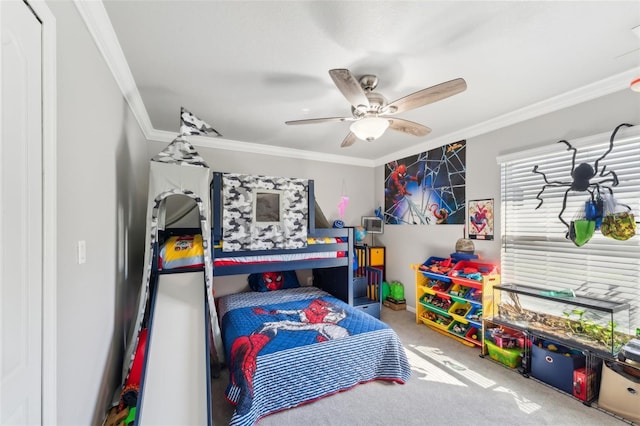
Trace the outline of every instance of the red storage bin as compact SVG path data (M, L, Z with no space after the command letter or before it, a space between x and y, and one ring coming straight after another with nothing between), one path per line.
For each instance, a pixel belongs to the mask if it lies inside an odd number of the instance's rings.
M489 263L485 263L467 260L458 261L453 268L448 274L451 280L456 284L478 288L482 286L484 276L492 275L497 273L497 269L496 265Z
M597 371L591 369L588 373L586 368L582 367L575 370L573 374L574 379L573 386L573 396L583 401L589 401L593 399L596 391L597 377Z

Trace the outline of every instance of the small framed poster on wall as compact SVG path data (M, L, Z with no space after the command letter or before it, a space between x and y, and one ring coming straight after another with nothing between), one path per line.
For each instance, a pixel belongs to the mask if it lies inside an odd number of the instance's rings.
M494 234L494 199L483 199L481 200L470 200L468 203L468 239L485 240L493 240Z

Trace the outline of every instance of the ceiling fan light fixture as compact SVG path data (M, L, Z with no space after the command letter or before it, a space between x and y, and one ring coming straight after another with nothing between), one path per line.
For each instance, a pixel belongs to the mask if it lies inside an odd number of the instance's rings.
M360 140L372 141L382 136L389 126L389 120L375 116L370 117L366 117L356 121L351 124L350 129Z
M636 92L640 92L640 77L635 79L630 83L630 86L631 90Z

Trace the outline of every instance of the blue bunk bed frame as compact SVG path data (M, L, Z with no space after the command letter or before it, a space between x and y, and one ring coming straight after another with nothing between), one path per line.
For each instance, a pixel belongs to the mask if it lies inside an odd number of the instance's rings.
M355 240L353 228L315 228L315 203L314 180L308 180L308 236L316 238L332 237L341 239L345 242L318 244L310 244L306 248L296 249L223 252L222 247L222 172L214 172L211 185L212 215L212 259L223 258L302 253L314 253L343 251L347 252L347 256L336 258L327 258L307 260L296 260L250 264L214 266L213 271L214 276L226 276L231 275L306 269L307 270L332 269L331 278L318 282L314 281L314 286L322 289L353 306L357 304L358 295L354 293L354 244ZM367 280L382 279L375 276L376 270L366 271L373 276Z

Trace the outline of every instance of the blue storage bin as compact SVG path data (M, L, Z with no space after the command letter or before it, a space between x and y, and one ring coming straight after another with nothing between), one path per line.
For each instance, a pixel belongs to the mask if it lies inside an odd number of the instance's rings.
M554 342L539 340L532 345L531 360L531 376L536 378L569 394L573 394L573 386L574 370L585 366L586 358L583 354ZM555 347L557 350L550 350L549 347Z
M426 276L430 278L442 281L450 282L449 278L448 278L447 274L451 269L445 271L437 272L429 270L423 269L425 267L430 267L434 265L439 262L447 260L444 258L432 256L425 261L420 268L421 272ZM452 261L451 267L452 269L455 263Z

